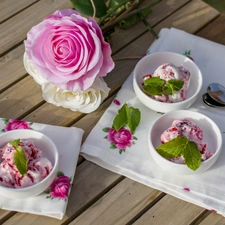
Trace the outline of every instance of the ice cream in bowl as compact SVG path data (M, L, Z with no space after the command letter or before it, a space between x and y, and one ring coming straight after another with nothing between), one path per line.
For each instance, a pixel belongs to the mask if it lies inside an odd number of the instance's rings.
M200 70L193 60L183 55L171 52L158 52L156 53L152 53L142 58L137 64L134 69L133 82L134 91L141 102L149 108L155 111L164 113L175 110L186 109L194 103L198 97L202 86L202 75Z
M58 150L54 143L49 137L38 131L21 129L5 132L0 135L0 195L9 198L17 199L33 197L45 191L51 184L54 180L58 172L59 158Z
M148 142L151 155L158 165L170 173L179 174L196 174L201 173L209 169L216 161L221 153L222 145L222 138L221 131L213 120L201 113L188 110L177 110L175 111L166 113L157 119L150 128L148 136Z

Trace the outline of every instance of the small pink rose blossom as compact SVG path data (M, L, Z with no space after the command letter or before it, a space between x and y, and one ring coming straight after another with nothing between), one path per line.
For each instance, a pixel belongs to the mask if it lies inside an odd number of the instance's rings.
M25 121L17 120L10 119L4 128L5 131L9 131L19 129L30 129L30 125L29 123Z
M107 137L108 141L109 141L114 144L118 149L125 150L127 146L132 146L132 142L133 138L132 134L129 129L123 128L122 128L118 131L112 128L111 127L108 131L108 135Z
M188 188L183 188L183 190L190 192L190 189Z
M25 42L25 51L28 57L32 62L35 69L52 84L62 89L70 91L80 91L88 89L94 82L96 77L105 77L114 67L114 63L111 57L111 49L109 44L104 39L101 29L97 23L92 17L88 19L84 17L76 11L71 9L64 9L57 11L35 26L33 26L27 35L27 39Z
M114 98L113 103L118 106L121 105L120 101L116 99L115 100Z
M62 175L60 176L54 181L53 182L50 186L50 196L53 198L58 198L63 199L63 200L67 198L69 193L70 187L70 181L69 177Z

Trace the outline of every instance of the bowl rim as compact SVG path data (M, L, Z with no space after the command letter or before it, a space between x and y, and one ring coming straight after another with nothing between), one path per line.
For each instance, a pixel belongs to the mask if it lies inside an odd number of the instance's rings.
M148 132L148 141L150 153L152 151L154 151L165 163L178 167L188 168L185 162L184 164L173 162L165 158L158 153L153 145L151 141L151 133L153 128L156 123L157 122L164 117L168 116L168 114L173 114L177 112L182 112L184 113L188 111L188 112L196 115L200 115L202 118L206 118L210 123L211 124L213 124L219 132L218 131L217 140L218 146L216 149L215 153L209 158L201 162L201 163L199 167L200 169L201 165L204 165L215 159L220 153L222 149L222 147L223 141L221 132L218 126L212 119L205 115L199 112L188 110L176 110L164 114L154 121L150 128ZM151 149L150 147L151 145Z
M186 56L178 53L166 51L162 52L155 52L145 56L141 59L139 60L134 69L133 81L138 88L144 95L146 97L154 102L155 102L166 105L178 105L182 103L183 104L190 101L191 100L196 97L200 93L202 86L203 82L203 78L202 73L200 69L195 62ZM197 70L199 75L198 77L199 79L198 86L194 94L188 98L182 101L178 102L162 102L152 98L145 93L140 86L137 80L138 73L136 72L139 65L145 60L147 60L147 58L151 58L155 56L156 55L175 55L183 58L187 60L196 67ZM167 63L166 61L165 63Z
M30 129L17 129L15 130L11 130L4 133L0 134L0 139L2 136L6 136L10 134L11 133L21 133L21 131L24 133L36 133L36 134L44 136L44 137L52 146L54 150L55 160L54 166L50 172L44 179L37 183L27 187L16 188L8 187L0 185L0 190L2 189L6 189L10 191L14 191L19 192L30 191L28 190L33 189L38 186L39 186L47 180L51 174L53 174L58 167L59 161L59 153L57 147L54 142L53 142L51 138L50 138L45 134L39 131L34 130Z

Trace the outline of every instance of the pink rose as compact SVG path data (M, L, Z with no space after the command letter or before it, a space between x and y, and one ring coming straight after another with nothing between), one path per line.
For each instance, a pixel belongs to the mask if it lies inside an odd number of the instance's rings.
M30 129L30 125L29 123L25 121L17 120L10 119L4 128L5 131L7 131L19 129Z
M70 188L70 181L69 177L62 175L58 177L50 186L50 192L51 190L50 195L53 199L54 198L66 199L68 196Z
M117 132L115 129L111 128L108 131L108 135L107 137L108 141L109 141L114 144L117 148L122 150L126 149L127 146L131 146L132 144L133 137L131 131L125 128L122 128Z
M50 16L46 18L40 23L32 28L27 35L27 39L25 42L25 50L28 57L32 62L35 68L39 73L56 86L65 90L71 91L84 90L88 89L93 83L96 77L103 77L114 68L114 63L111 57L111 50L110 45L106 42L104 40L101 29L93 18L88 19L84 17L77 12L71 9L65 9L63 10L58 10Z

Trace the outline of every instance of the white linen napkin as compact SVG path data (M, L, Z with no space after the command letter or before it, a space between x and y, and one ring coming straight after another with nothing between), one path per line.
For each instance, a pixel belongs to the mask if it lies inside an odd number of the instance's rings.
M214 211L225 216L225 156L224 145L221 155L214 165L207 171L201 174L188 175L184 176L172 174L159 167L152 158L148 148L147 137L148 131L151 125L160 115L144 106L138 99L133 91L132 78L132 73L123 85L116 98L121 104L119 107L114 100L102 117L89 135L84 143L81 147L81 154L87 159L111 171L121 174L134 180L174 196L205 208ZM197 111L205 115L214 120L221 130L221 133L225 131L224 109L217 109L206 106L202 101L202 94L206 92L207 85L213 82L223 83L224 79L225 63L224 57L225 53L225 46L210 41L174 28L168 29L164 28L159 32L159 39L155 40L147 51L147 53L171 51L182 54L186 51L190 51L192 57L201 70L203 75L203 86L199 97L195 103L188 109L190 110ZM107 134L101 130L112 126L112 122L118 111L124 103L139 109L141 112L141 121L134 134L138 138L133 145L120 155L117 149L111 149L109 141L103 137Z
M6 132L10 130L17 129L32 129L41 132L46 135L54 142L58 149L59 153L59 172L61 172L66 176L73 179L80 150L81 142L83 134L83 130L79 128L69 127L71 128L48 125L37 123L32 123L24 121L13 120L2 118L0 118L0 128L1 132ZM43 193L39 195L31 198L23 199L12 199L6 198L0 195L0 203L1 209L35 214L47 216L52 217L58 219L62 219L65 213L68 201L68 199L64 200L56 198L46 198L50 194Z

